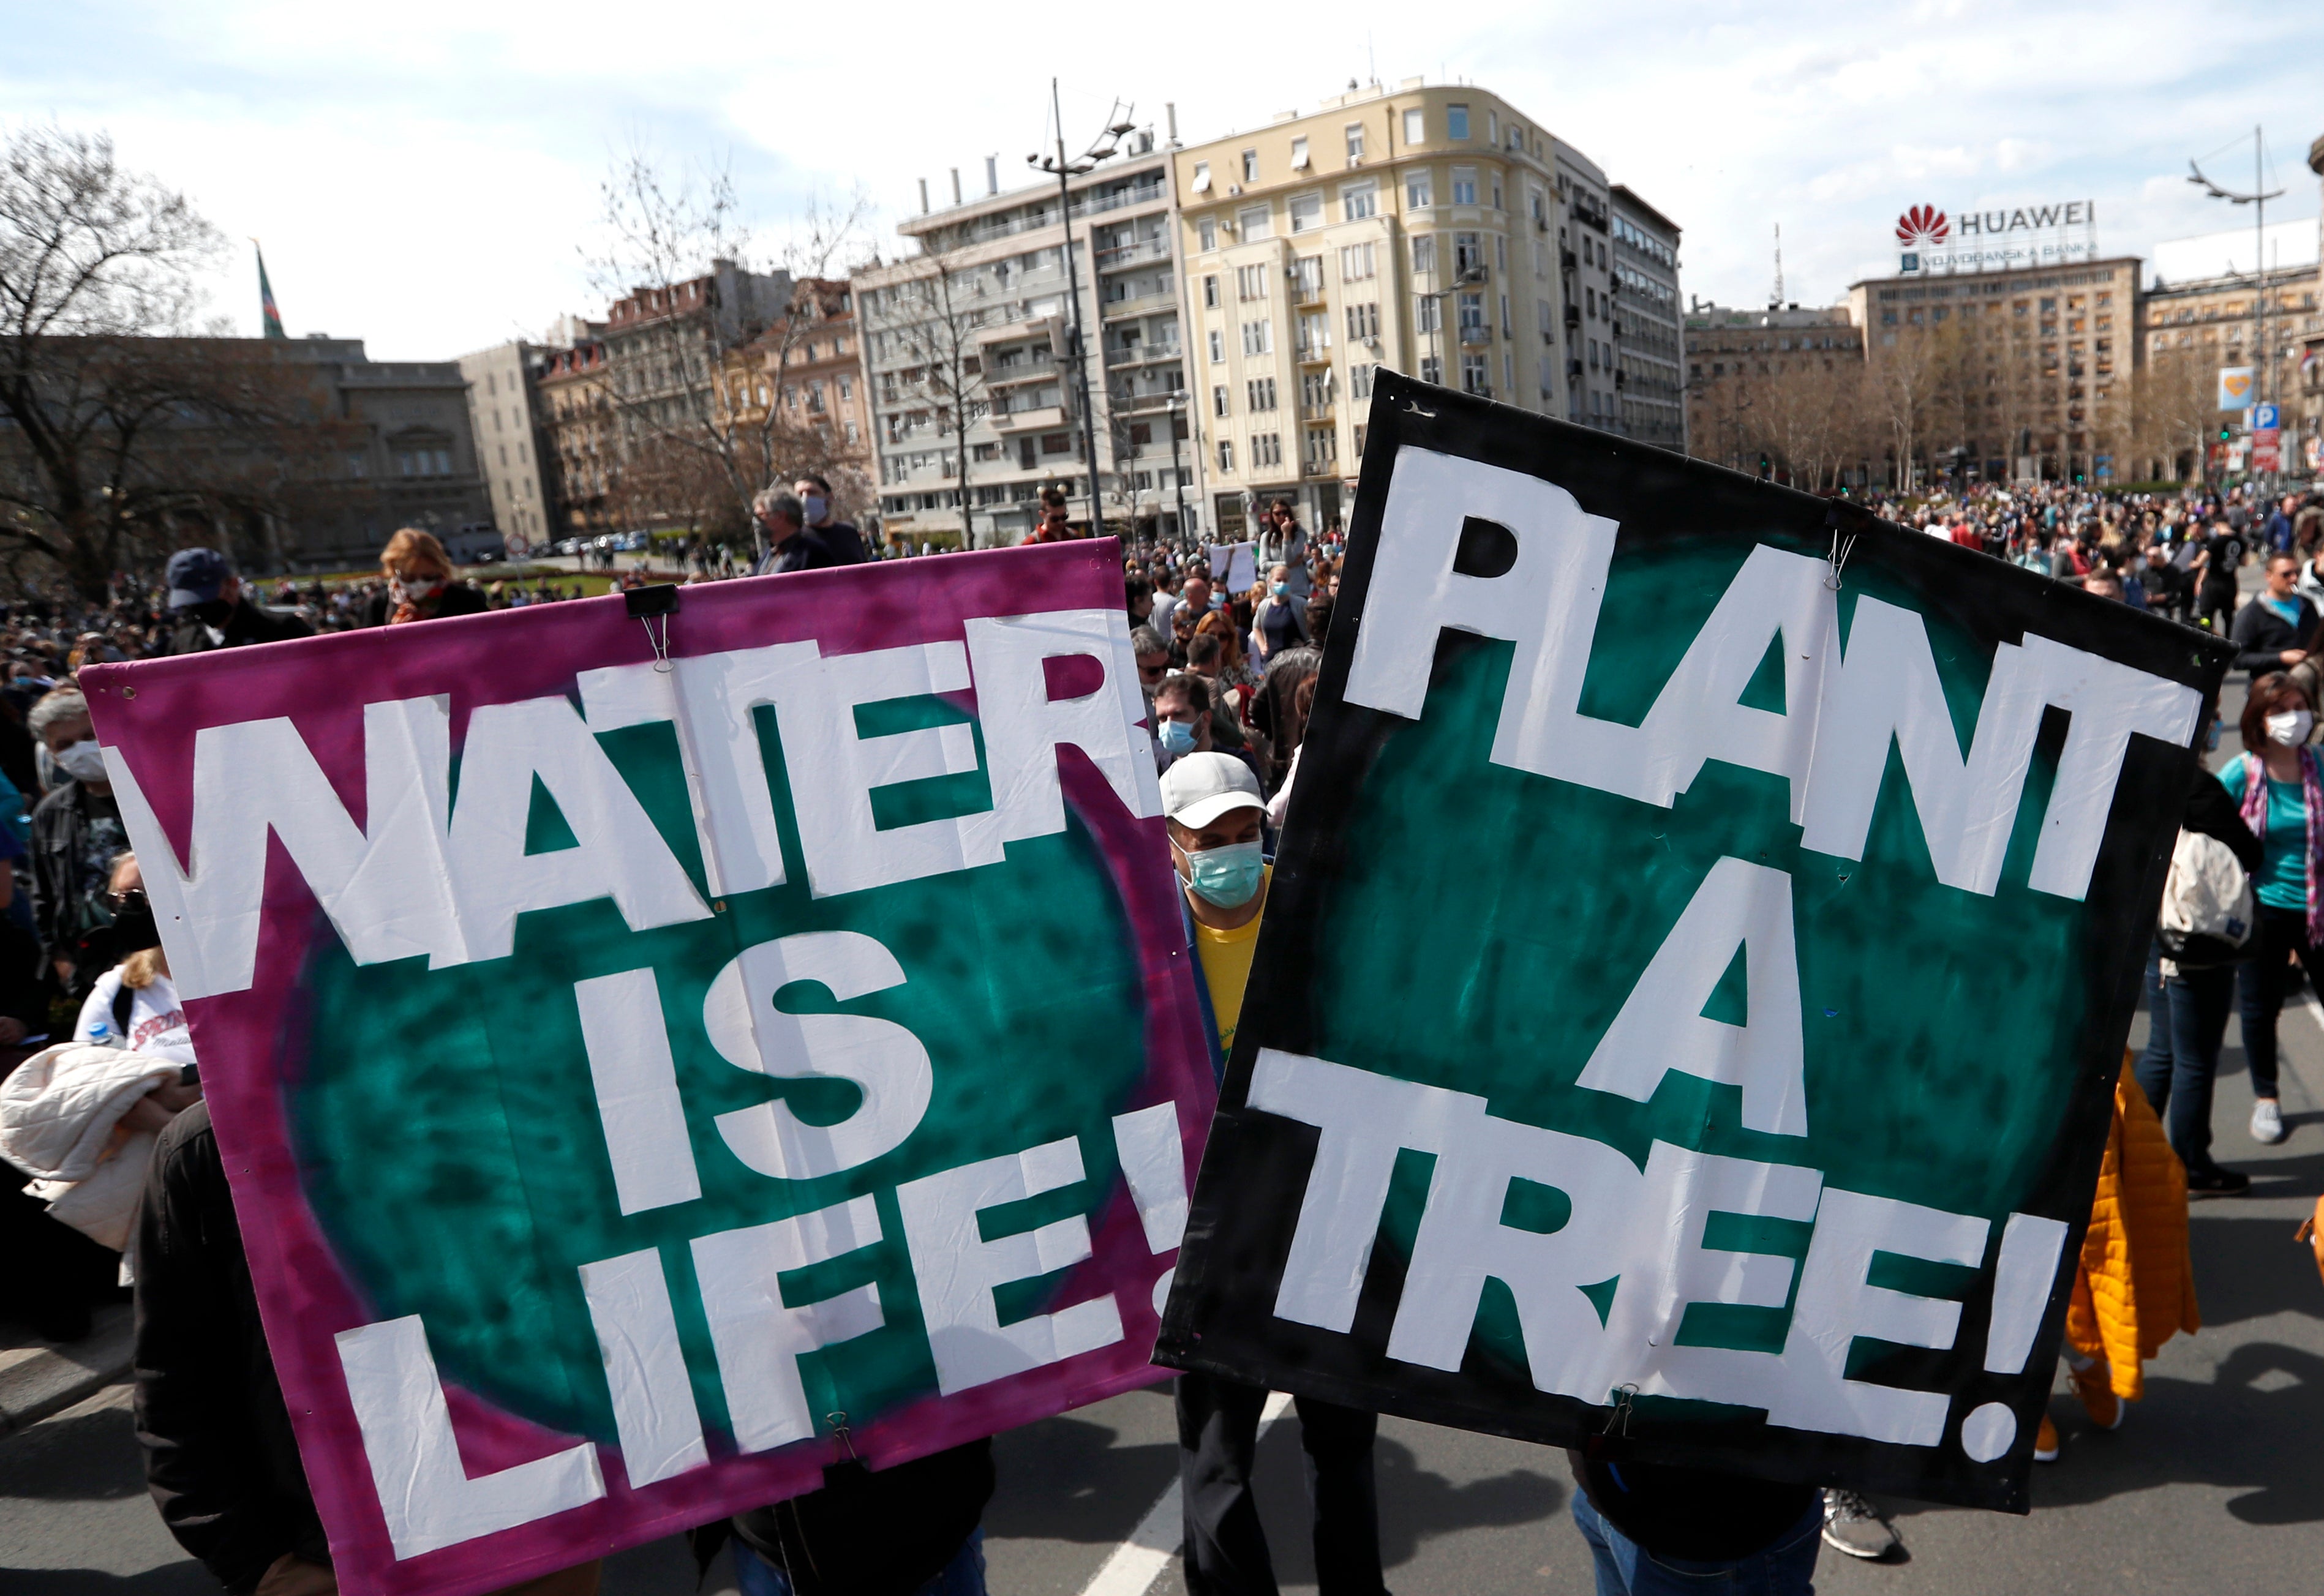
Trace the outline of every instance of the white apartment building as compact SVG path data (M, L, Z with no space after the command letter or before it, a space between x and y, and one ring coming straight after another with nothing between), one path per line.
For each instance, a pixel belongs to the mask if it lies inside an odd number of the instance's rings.
M457 363L467 388L467 399L478 466L488 491L494 523L512 554L521 554L564 534L551 531L554 520L543 463L543 414L535 385L544 352L524 341L514 341L462 357Z
M1065 488L1074 520L1125 535L1176 533L1177 495L1194 480L1189 446L1172 466L1173 399L1182 384L1178 277L1168 159L1148 131L1130 134L1122 152L1069 181L1065 207L1055 178L1003 193L989 161L985 197L954 203L913 218L899 230L919 246L916 256L864 269L853 277L883 525L890 536L942 546L990 546L1017 542L1032 527L1043 487ZM1097 459L1087 458L1071 335L1075 286L1086 344L1084 359Z

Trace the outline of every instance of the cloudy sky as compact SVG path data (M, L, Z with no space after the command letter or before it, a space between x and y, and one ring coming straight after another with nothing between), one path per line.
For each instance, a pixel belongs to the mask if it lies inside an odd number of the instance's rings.
M0 0L0 131L41 118L112 133L124 160L183 189L238 247L217 279L213 309L254 333L258 311L245 237L261 237L290 331L364 336L383 358L443 357L539 330L560 311L597 311L583 265L608 163L634 145L670 163L726 166L768 241L809 203L870 202L873 243L896 252L891 223L916 206L916 179L942 197L955 164L973 191L994 151L1008 183L1045 134L1050 74L1063 78L1068 132L1093 133L1117 95L1158 125L1168 100L1188 141L1222 136L1365 78L1465 78L1496 90L1682 224L1684 290L1727 303L1765 302L1774 224L1782 223L1787 297L1829 303L1856 278L1894 268L1894 219L1912 202L1955 210L2074 198L2095 200L2104 251L2150 254L2155 242L2249 221L2183 182L2187 159L2217 151L2223 174L2248 180L2253 124L2264 124L2284 217L2315 217L2319 183L2303 159L2324 123L2312 74L2324 53L2324 7L2238 7L2231 29L2195 0L1926 0L1921 4L1483 0L1458 8L1350 1L1320 9L1210 5L1116 12L1028 1L974 8L908 0L810 11L823 32L801 32L794 7L713 0L671 8L586 0L408 0L388 8L265 1Z

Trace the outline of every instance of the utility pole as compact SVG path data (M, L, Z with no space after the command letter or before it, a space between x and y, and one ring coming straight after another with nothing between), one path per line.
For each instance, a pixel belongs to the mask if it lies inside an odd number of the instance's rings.
M1102 533L1103 520L1099 491L1099 471L1087 364L1088 356L1071 225L1070 179L1093 170L1097 163L1114 155L1117 142L1136 127L1126 116L1107 127L1081 157L1070 160L1065 153L1058 81L1053 77L1052 94L1056 136L1054 155L1047 158L1028 158L1028 163L1057 175L1060 195L1060 220L1064 239L1062 249L1067 266L1072 320L1069 340L1080 409L1084 459L1088 472L1088 494L1093 534ZM1094 254L1093 258L1093 288L1096 288Z
M2255 337L2256 365L2254 399L2258 403L2269 403L2274 362L2267 339L2267 302L2269 289L2264 254L2264 206L2268 199L2281 197L2284 190L2264 190L2263 130L2254 127L2255 187L2250 193L2240 193L2222 188L2203 174L2198 163L2190 159L2189 181L2203 188L2211 197L2225 199L2236 206L2254 205L2255 220L2254 280L2256 299Z

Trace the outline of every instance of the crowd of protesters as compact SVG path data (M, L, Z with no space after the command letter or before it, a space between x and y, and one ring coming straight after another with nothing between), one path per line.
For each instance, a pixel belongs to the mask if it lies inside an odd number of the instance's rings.
M153 1496L171 1530L233 1591L326 1596L337 1589L263 1339L186 1026L74 672L86 664L475 614L568 596L559 587L465 582L434 537L409 528L388 541L377 578L338 585L243 582L215 550L179 550L157 582L122 577L108 604L83 610L36 596L5 610L8 679L0 688L0 1043L48 1087L76 1070L115 1085L118 1160L140 1170L134 1191L88 1197L84 1240L49 1216L101 1177L19 1136L0 1092L0 1151L38 1177L29 1193L0 1192L22 1316L56 1340L87 1333L88 1302L106 1289L91 1260L127 1256L138 1291L139 1428ZM2260 955L2236 967L2149 968L2157 1036L2136 1076L2198 1196L2248 1185L2209 1158L2210 1078L2239 967L2246 1046L2260 1101L2251 1134L2276 1142L2273 1030L2295 963L2314 966L2319 906L2310 839L2324 811L2312 735L2324 583L2324 509L2314 500L2006 490L1884 509L1906 524L2233 637L2254 682L2242 723L2248 755L2198 784L2186 825L2227 841L2259 888ZM1124 600L1214 1067L1231 1051L1340 584L1343 537L1336 524L1311 533L1286 498L1258 508L1248 583L1229 590L1206 550L1139 541L1124 551ZM704 1561L728 1540L747 1596L982 1596L982 1515L996 1484L991 1443L979 1441L889 1470L835 1469L822 1491L695 1532ZM1859 1496L1632 1462L1575 1453L1572 1514L1608 1589L1663 1591L1659 1570L1739 1590L1805 1591L1821 1542L1861 1558L1891 1552L1895 1533ZM1196 1596L1269 1596L1276 1585L1250 1485L1263 1390L1190 1374L1176 1386L1187 1589ZM1299 1399L1320 1586L1327 1596L1383 1596L1371 1412ZM812 477L760 496L761 575L863 563L873 552L834 511L828 484ZM2067 1334L2077 1390L2098 1423L2119 1422L2122 1378L2096 1321ZM1051 489L1028 544L1088 537ZM594 1564L523 1587L532 1596L588 1596L599 1577ZM2266 591L2243 603L2235 573L2255 555L2265 564ZM693 581L745 571L697 547ZM2134 1179L2128 1143L2111 1179ZM2040 1455L2058 1454L2047 1419Z

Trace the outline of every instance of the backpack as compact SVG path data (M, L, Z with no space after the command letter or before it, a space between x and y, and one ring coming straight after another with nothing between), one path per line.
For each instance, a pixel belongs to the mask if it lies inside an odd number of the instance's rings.
M2157 935L2164 952L2181 968L2206 968L2234 962L2244 957L2255 928L2255 901L2249 876L2226 844L2208 835L2183 830L2179 834L2163 894Z

